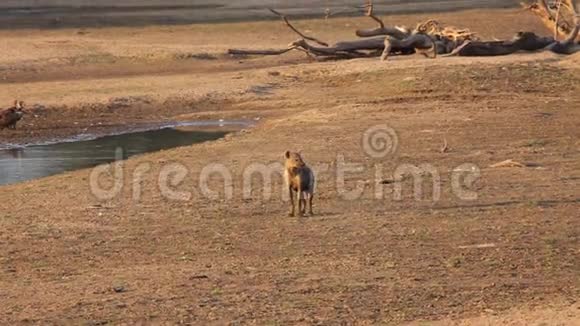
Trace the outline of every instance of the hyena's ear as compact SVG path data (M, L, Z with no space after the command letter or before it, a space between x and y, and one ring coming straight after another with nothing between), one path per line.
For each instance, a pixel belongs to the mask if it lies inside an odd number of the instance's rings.
M24 107L24 102L22 101L18 101L18 103L17 108L19 109L23 109Z
M14 107L19 108L19 101L18 100L14 100Z
M284 155L287 160L290 156L290 151L286 151L284 154Z

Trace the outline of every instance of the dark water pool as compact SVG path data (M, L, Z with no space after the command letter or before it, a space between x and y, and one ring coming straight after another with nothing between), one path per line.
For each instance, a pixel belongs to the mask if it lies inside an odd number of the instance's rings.
M218 139L224 137L229 131L195 131L168 128L157 130L145 131L119 135L107 136L91 140L76 141L19 148L0 149L0 186L53 175L61 173L95 166L115 161L117 149L122 149L123 159L136 155Z

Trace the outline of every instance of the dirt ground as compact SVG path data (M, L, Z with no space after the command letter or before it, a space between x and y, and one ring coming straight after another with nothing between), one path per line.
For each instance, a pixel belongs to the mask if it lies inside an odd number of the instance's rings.
M73 135L84 130L102 134L141 123L194 119L261 118L258 125L220 140L136 157L122 163L124 186L115 198L101 201L91 188L91 169L0 188L0 324L47 324L248 324L515 324L580 324L580 261L580 73L578 56L563 57L548 53L522 54L492 58L447 58L397 57L384 63L374 59L313 63L300 54L269 58L230 58L221 54L229 47L280 47L296 39L280 22L129 28L1 31L0 54L0 102L8 104L16 97L25 100L31 112L16 131L0 131L2 143L24 143ZM263 180L252 178L255 190L244 194L244 172L256 164L280 162L285 149L300 150L311 166L328 168L319 172L314 217L288 217L278 176L270 199L257 189ZM521 29L547 33L534 17L519 10L480 10L435 15L445 23L472 28L486 38L506 38ZM403 179L402 200L397 200L394 172L406 165L428 164L440 177L440 198L430 193L430 178L426 176L422 198L413 197L413 178ZM300 27L333 42L350 36L357 27L373 25L365 18L298 21ZM397 151L377 159L364 150L363 133L376 125L386 125L396 132ZM205 194L200 179L209 166L231 173L231 196L223 188L223 181L214 175L206 181L216 197ZM461 178L463 189L477 194L477 199L458 196L454 177L468 171L481 171L472 183ZM390 16L389 23L417 23L428 15ZM360 165L360 170L341 176L338 169L342 161ZM188 168L184 181L166 171L177 163ZM509 159L526 164L522 167L491 168L493 164ZM351 200L342 190L364 189L359 197ZM112 175L99 179L102 188L112 184ZM168 192L185 192L184 197L171 199ZM139 173L146 163L150 169Z

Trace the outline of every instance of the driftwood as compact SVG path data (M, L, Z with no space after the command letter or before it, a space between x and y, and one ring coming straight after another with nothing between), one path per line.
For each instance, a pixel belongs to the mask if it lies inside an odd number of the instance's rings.
M340 58L357 58L373 56L373 53L363 52L363 50L376 50L379 46L377 40L367 40L338 43L332 47L322 47L312 46L303 39L294 42L293 45L304 49L316 56L326 56Z
M519 32L511 41L491 41L487 42L483 41L467 41L448 55L471 56L498 56L511 54L521 50L528 51L536 51L545 48L556 41L550 37L540 37L533 33L529 32Z
M307 36L303 34L290 23L286 16L271 8L269 8L270 11L275 14L282 18L282 19L288 27L302 38L316 43L323 46L328 46L328 44L313 37Z
M297 47L291 46L289 48L283 49L258 50L252 50L234 49L230 49L228 50L228 54L233 55L248 56L246 55L280 55L286 53L295 49Z
M465 41L471 41L478 40L476 33L472 32L468 29L462 28L464 29L449 26L445 26L438 21L431 19L417 25L415 29L417 32L430 35L439 39L447 39L452 41L461 43Z
M379 27L370 29L363 29L355 31L358 37L372 37L382 35L386 35L395 37L397 39L404 39L411 35L411 31L406 28L397 26L393 27L387 27L381 19L374 15L374 8L373 1L369 0L366 6L362 6L367 8L366 16L377 22L379 25Z
M388 56L392 52L393 48L401 49L405 49L412 48L416 51L423 54L428 57L430 52L432 58L436 58L437 54L437 46L434 39L430 36L426 34L414 34L402 40L397 39L393 37L387 36L384 41L384 48L383 52L381 56L381 60L387 60Z
M554 43L547 47L549 49L553 52L560 54L564 54L568 55L580 52L580 34L579 36L580 28L580 2L574 5L572 0L562 0L562 4L566 6L570 10L574 16L572 20L573 20L573 27L570 31L566 38L562 41L558 41ZM560 24L560 20L556 17L555 26L556 32Z
M560 54L564 54L568 55L580 52L580 43L576 42L580 29L580 25L579 23L568 37L568 38L563 41L559 42L555 42L548 46L547 48L553 52Z
M279 49L231 49L227 52L232 55L280 55L294 50L303 52L315 60L379 57L383 60L395 55L419 53L431 58L435 58L439 55L444 56L492 56L507 55L520 51L530 51L549 50L556 53L565 54L572 54L580 51L580 46L577 41L580 28L579 18L573 0L560 0L559 5L555 7L549 5L546 0L541 0L528 8L534 12L538 13L545 22L551 22L557 30L566 35L564 40L558 42L557 37L542 37L530 32L521 32L516 34L513 39L500 41L482 41L469 29L446 26L435 20L431 19L417 25L414 29L398 26L391 27L386 25L383 20L374 14L374 8L372 0L368 0L367 4L357 8L366 10L364 14L379 25L374 28L357 30L356 35L362 39L338 42L331 46L327 43L312 36L306 35L293 25L285 15L273 9L268 9L274 14L280 17L289 29L301 37L285 48Z
M467 41L446 56L452 56L456 55L461 56L495 56L508 55L516 52L521 49L515 45L517 44L510 41L491 41L487 42L481 41Z

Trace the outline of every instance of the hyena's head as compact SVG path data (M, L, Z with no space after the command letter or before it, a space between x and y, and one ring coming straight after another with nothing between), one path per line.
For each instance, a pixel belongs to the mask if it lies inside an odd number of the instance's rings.
M305 166L305 163L302 158L300 154L297 152L286 151L284 155L285 159L286 159L285 163L286 167L301 167Z

